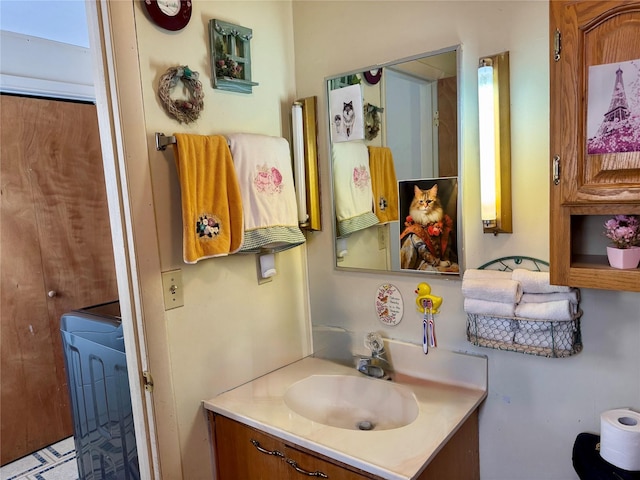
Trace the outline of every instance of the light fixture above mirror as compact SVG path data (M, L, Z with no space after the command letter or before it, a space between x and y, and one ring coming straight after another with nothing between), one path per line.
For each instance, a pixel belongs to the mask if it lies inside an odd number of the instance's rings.
M481 214L484 233L512 233L511 182L510 108L509 53L504 52L491 56L480 58L478 69L478 99L481 195Z

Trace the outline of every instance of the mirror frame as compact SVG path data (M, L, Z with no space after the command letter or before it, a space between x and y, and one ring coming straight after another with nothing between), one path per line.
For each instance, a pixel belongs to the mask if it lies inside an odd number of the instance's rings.
M371 65L334 75L328 76L324 78L326 108L327 114L325 119L327 127L327 145L330 187L331 227L332 238L333 264L335 270L340 271L406 276L407 275L417 276L424 279L432 277L456 280L461 280L464 270L465 258L464 258L462 218L462 137L461 133L462 119L462 110L460 98L461 88L462 44L410 56L381 64ZM458 193L456 226L457 230L457 241L459 273L428 272L416 270L407 270L377 269L353 267L340 267L338 260L336 242L338 235L336 221L336 211L333 180L333 171L330 108L330 81L342 77L394 66L399 64L413 61L423 58L447 53L456 51L457 121L457 137L456 142L458 147L457 164Z

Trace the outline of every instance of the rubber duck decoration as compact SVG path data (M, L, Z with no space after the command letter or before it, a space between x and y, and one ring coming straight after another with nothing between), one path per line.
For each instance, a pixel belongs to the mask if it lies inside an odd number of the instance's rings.
M442 298L431 294L431 288L429 284L425 282L421 282L423 283L418 284L417 288L415 292L417 296L416 299L416 304L418 309L421 313L425 313L426 300L430 299L432 303L432 313L435 314L439 313L439 308L441 305L443 300Z

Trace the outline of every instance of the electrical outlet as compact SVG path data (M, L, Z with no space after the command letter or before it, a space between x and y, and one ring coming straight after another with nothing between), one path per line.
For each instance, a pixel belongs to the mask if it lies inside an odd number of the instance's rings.
M168 271L162 273L163 292L165 309L166 310L184 306L184 301L182 277L182 273L179 269L177 270Z

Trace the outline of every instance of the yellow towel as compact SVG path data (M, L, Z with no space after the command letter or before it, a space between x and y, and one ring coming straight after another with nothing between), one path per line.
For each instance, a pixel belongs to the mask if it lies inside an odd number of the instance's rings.
M368 146L369 154L369 165L371 177L374 202L374 213L378 218L380 223L384 223L398 220L398 187L392 153L388 147L378 147Z
M177 142L174 146L175 159L181 187L183 230L183 255L185 263L193 264L202 259L226 255L239 251L243 241L243 212L240 191L230 151L225 137L219 135L211 136L184 134L174 134Z

